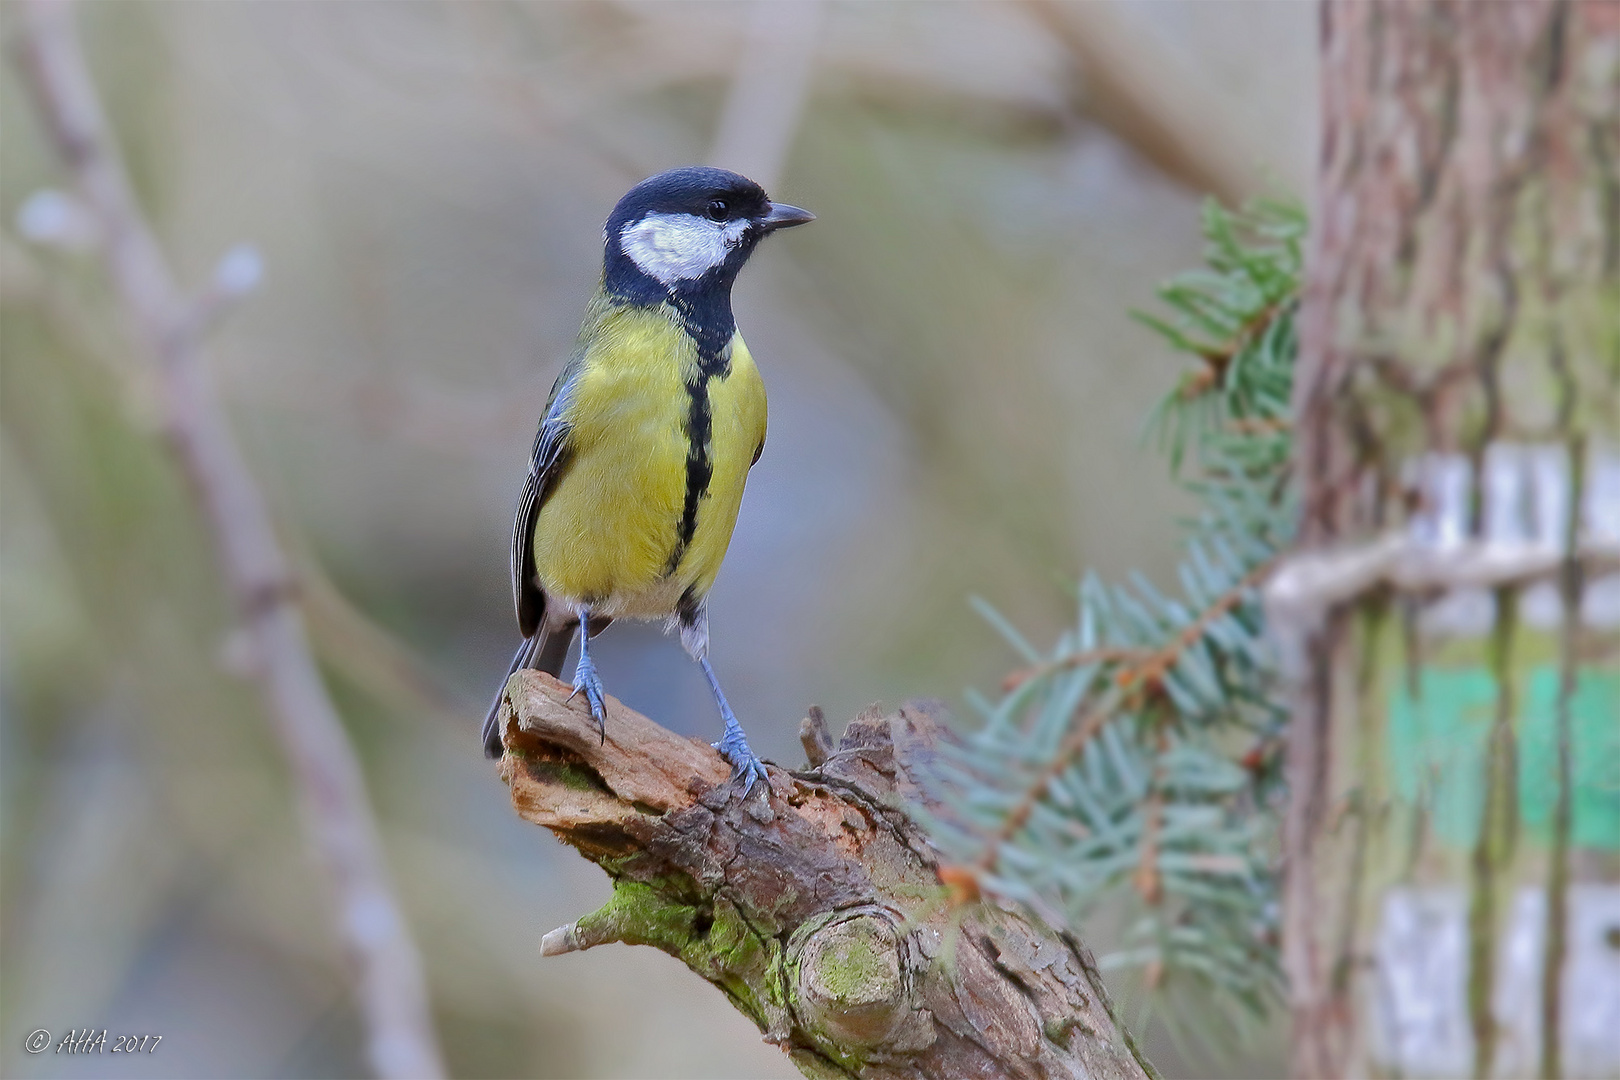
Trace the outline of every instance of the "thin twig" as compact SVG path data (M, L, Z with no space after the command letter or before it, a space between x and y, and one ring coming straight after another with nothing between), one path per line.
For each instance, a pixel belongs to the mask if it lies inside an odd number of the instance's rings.
M1265 306L1250 316L1228 341L1217 347L1198 349L1198 355L1206 365L1187 378L1180 389L1183 400L1197 397L1206 392L1220 387L1232 362L1253 339L1255 335L1271 325L1284 306L1295 301L1292 293L1284 299Z
M1264 591L1268 612L1289 622L1355 599L1385 584L1401 591L1416 593L1456 589L1517 586L1555 575L1572 558L1589 578L1620 568L1620 543L1595 537L1584 542L1568 556L1556 546L1525 541L1473 540L1447 546L1428 544L1405 533L1393 531L1363 544L1339 549L1300 552L1282 563Z
M1274 556L1259 563L1209 605L1193 620L1180 630L1173 639L1142 662L1131 674L1131 681L1152 683L1162 679L1183 653L1204 637L1213 623L1227 614L1242 601L1245 595L1258 586L1278 564L1279 559Z
M1015 670L1004 677L1001 686L1004 693L1010 693L1030 680L1064 670L1069 670L1101 663L1126 663L1144 658L1149 652L1143 649L1118 647L1104 647L1067 655L1049 662Z
M1065 656L1043 664L1015 670L1003 679L1002 690L1009 693L1030 680L1060 671L1102 663L1117 663L1125 666L1118 681L1135 684L1161 677L1183 652L1203 637L1211 623L1231 610L1247 592L1257 586L1278 562L1275 557L1259 564L1213 602L1169 642L1159 648L1102 647Z
M1137 867L1132 879L1132 884L1145 902L1150 905L1157 905L1163 897L1162 879L1158 865L1160 841L1164 804L1162 789L1156 784L1149 792L1143 808L1143 828L1140 854Z
M1226 426L1235 434L1257 436L1267 436L1292 432L1293 425L1291 419L1276 417L1271 418L1257 417L1255 418L1239 418L1228 421Z
M160 388L166 436L190 481L213 533L223 574L234 596L253 653L251 667L292 768L306 838L327 875L337 902L336 929L358 971L357 997L367 1031L369 1063L380 1076L429 1077L444 1075L418 954L393 893L359 764L314 662L296 599L296 585L276 537L267 505L234 438L199 337L204 324L195 301L184 294L138 205L86 63L67 0L30 0L24 10L21 63L44 129L55 144L98 228L99 251L135 336L154 366Z
M984 873L991 872L999 859L1001 848L1024 826L1035 807L1054 781L1074 759L1078 757L1113 715L1126 696L1124 690L1117 685L1083 713L1077 726L1062 742L1053 756L1042 768L1019 802L1009 813L976 862L974 870Z

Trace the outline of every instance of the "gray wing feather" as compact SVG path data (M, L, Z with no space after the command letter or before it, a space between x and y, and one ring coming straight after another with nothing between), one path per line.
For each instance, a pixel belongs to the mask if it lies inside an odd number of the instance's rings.
M539 511L571 456L568 436L571 429L565 418L581 368L580 360L577 356L566 365L553 388L550 400L535 439L529 472L526 478L515 517L510 558L514 603L521 632L527 638L536 634L544 614L545 597L536 580L532 540Z

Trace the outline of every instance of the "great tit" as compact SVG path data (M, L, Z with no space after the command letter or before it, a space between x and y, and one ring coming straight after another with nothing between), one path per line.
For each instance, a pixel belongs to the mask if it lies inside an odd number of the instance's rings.
M709 660L705 601L729 544L749 470L764 446L767 401L760 375L734 321L730 295L736 276L761 239L777 230L814 220L810 212L770 200L760 186L736 172L691 166L662 173L636 184L618 203L604 225L603 278L587 309L575 348L552 390L538 433L516 516L511 551L512 592L523 640L507 674L526 668L559 674L576 628L582 631L573 691L584 696L605 740L605 691L589 652L589 639L617 618L666 619L709 682L725 726L716 746L747 793L766 773L729 706ZM498 717L504 683L483 724L484 753L493 759L503 752Z

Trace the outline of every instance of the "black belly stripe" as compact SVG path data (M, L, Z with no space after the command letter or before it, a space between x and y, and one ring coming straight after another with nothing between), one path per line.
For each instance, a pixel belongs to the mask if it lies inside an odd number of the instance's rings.
M683 327L697 345L698 357L697 371L684 384L690 400L683 428L687 441L686 478L682 512L677 531L676 543L665 566L665 576L675 573L695 534L700 500L706 496L713 476L713 463L711 459L713 420L709 389L710 381L715 378L725 379L730 374L730 360L725 351L730 339L730 331L721 339L715 329L698 324L684 311Z
M700 373L697 378L685 383L689 398L688 414L683 426L687 441L686 476L683 506L675 544L665 568L666 577L676 570L695 533L699 501L707 492L714 472L710 456L710 444L712 433L712 417L708 388L708 375Z

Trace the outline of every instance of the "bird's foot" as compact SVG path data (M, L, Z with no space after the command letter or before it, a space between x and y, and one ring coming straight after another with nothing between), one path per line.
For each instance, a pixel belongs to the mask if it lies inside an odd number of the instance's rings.
M724 735L720 741L712 744L732 766L732 780L743 784L743 798L748 796L756 782L763 782L769 791L768 777L762 761L752 752L741 726L732 718L728 718Z
M594 663L583 648L573 678L573 690L569 698L570 702L576 695L584 693L593 717L597 722L602 740L605 744L605 690Z

